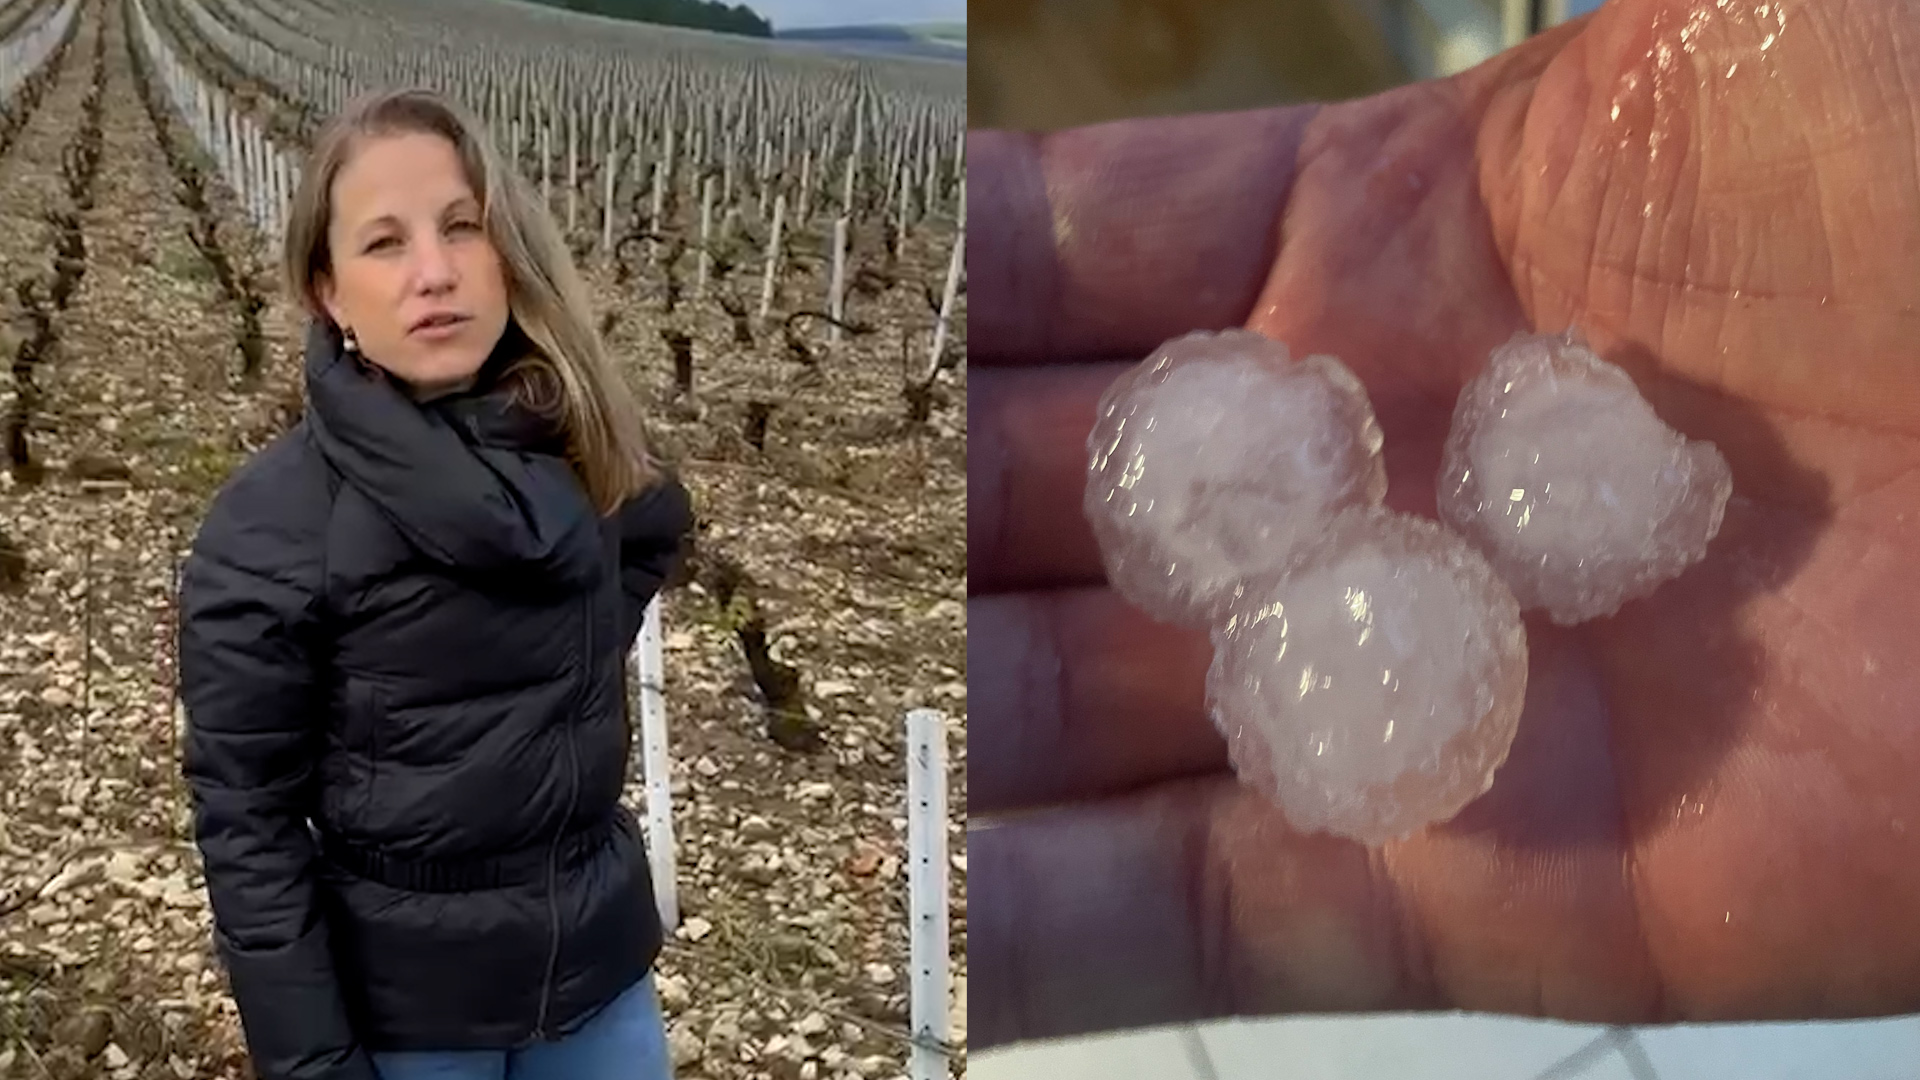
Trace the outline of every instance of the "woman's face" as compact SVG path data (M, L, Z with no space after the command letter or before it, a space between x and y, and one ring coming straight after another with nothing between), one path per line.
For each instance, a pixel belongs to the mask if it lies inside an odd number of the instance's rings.
M333 322L352 333L365 357L423 395L464 387L481 367L502 335L510 312L503 267L454 144L439 135L406 133L366 140L334 179L328 238L332 268L315 282Z

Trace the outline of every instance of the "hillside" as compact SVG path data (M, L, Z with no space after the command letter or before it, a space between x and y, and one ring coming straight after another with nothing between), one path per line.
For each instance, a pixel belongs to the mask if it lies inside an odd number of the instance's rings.
M964 63L967 57L965 24L938 23L917 25L879 24L808 28L776 31L775 36L781 40L811 44L838 51L944 60Z
M772 24L744 4L729 5L715 0L527 0L545 6L636 21L760 37L772 36Z

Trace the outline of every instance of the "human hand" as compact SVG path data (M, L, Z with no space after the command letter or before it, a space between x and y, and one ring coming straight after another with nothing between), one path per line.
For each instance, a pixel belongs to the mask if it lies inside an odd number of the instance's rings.
M1920 10L1900 1L1615 0L1463 74L1344 104L1106 125L1039 139L993 132L974 135L969 566L971 1040L973 1045L1242 1013L1459 1008L1611 1022L1871 1015L1920 1009L1920 664L1920 316L1920 172L1908 67L1920 59ZM1727 455L1735 490L1707 559L1615 616L1564 629L1530 615L1528 700L1513 751L1488 793L1451 821L1379 849L1292 831L1261 797L1238 786L1204 710L1205 633L1153 623L1103 586L1098 551L1080 510L1094 401L1115 375L1179 332L1246 324L1305 352L1333 352L1366 383L1384 433L1390 507L1432 516L1440 449L1459 387L1513 331L1572 325L1634 378L1665 422Z

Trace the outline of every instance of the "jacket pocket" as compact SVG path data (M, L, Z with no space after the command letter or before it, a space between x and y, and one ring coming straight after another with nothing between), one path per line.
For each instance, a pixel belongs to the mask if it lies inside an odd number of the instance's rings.
M362 680L350 679L347 688L347 745L349 754L361 757L365 763L355 790L345 802L350 809L351 824L358 831L366 831L370 824L382 763L385 721L385 702L377 687Z

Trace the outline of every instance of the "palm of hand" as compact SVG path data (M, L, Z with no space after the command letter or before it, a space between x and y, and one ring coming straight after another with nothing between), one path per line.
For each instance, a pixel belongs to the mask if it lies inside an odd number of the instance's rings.
M1391 506L1430 515L1440 447L1459 385L1512 330L1579 325L1600 352L1629 369L1666 421L1727 453L1736 491L1707 560L1614 617L1563 630L1529 616L1530 683L1520 735L1492 790L1451 822L1379 851L1289 831L1263 803L1236 788L1200 709L1205 641L1140 619L1104 590L1020 591L1098 581L1077 507L1079 440L1113 365L975 374L975 590L972 646L974 811L1067 803L974 837L972 967L990 1007L976 1023L986 1040L1233 1011L1447 1006L1611 1020L1839 1015L1900 1011L1920 1004L1920 943L1908 930L1920 887L1920 681L1911 662L1920 625L1920 564L1908 557L1920 515L1920 383L1910 291L1920 265L1920 179L1897 60L1920 45L1920 24L1896 5L1687 7L1618 1L1457 80L1283 117L1251 138L1284 147L1292 186L1265 196L1280 211L1280 244L1244 258L1259 269L1187 309L1242 318L1296 350L1335 352L1367 383L1385 433ZM1048 312L982 328L1013 359L1067 360L1062 351L1129 356L1185 327L1094 311L1099 286L1078 283L1097 259L1152 279L1151 236L1099 237L1093 198L1077 198L1069 148L1045 175L1055 246ZM1228 278L1242 258L1214 249L1194 264ZM1029 528L1075 538L1029 550ZM981 270L976 326L993 298ZM1250 172L1273 151L1239 150ZM1086 171L1112 189L1115 169Z

